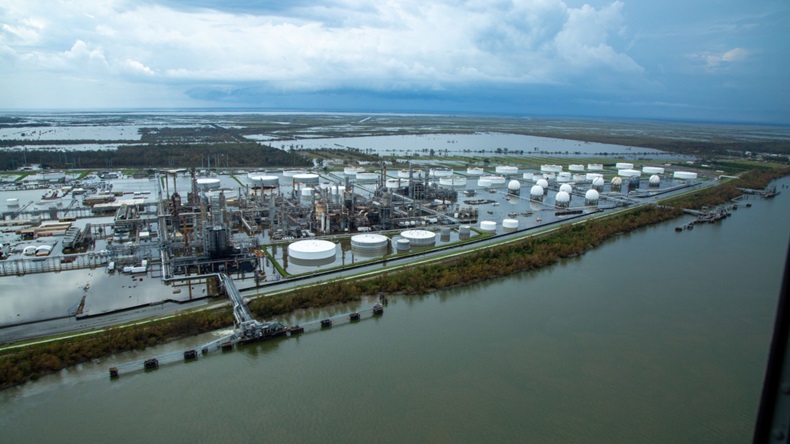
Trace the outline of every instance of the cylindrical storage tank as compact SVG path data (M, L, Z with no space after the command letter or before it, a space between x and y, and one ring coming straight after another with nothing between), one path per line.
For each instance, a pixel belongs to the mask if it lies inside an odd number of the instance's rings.
M353 248L374 250L372 249L380 249L386 247L390 239L383 235L366 233L366 234L355 235L351 239L351 244Z
M548 188L548 181L545 179L539 179L536 183L537 186L541 187L544 194L545 194L545 192Z
M561 191L556 194L555 199L555 205L559 207L568 207L570 203L570 194L564 191Z
M478 180L478 186L482 188L486 188L491 186L491 182L490 179L482 177L479 179Z
M585 194L585 204L588 205L597 205L599 200L600 195L599 195L598 191L597 191L593 189L589 189Z
M439 181L440 185L453 187L458 186L466 186L467 182L466 178L458 176L448 176L444 177L440 177Z
M467 174L470 175L477 176L482 175L485 173L483 168L475 167L470 167L468 168L467 169Z
M587 180L585 174L578 173L573 175L573 181L578 182L582 182Z
M491 186L500 186L505 184L507 179L503 176L497 175L490 175L488 176L483 176L480 178L481 180L486 179L490 182Z
M560 165L541 165L541 171L544 172L552 172L556 173L562 171L562 166Z
M303 187L300 192L302 197L304 198L307 197L312 197L314 193L314 189L309 187Z
M521 185L519 181L517 180L511 180L508 184L508 190L509 194L518 194L520 193Z
M516 219L512 219L508 218L510 219L503 219L502 224L503 228L508 229L517 229L519 226L519 221Z
M268 175L264 175L266 176L259 176L259 185L266 187L275 187L279 186L279 178L276 176Z
M661 181L660 176L659 176L655 174L649 178L649 186L655 187L659 186Z
M19 206L19 199L17 198L9 198L5 201L7 202L7 207L10 208L18 208Z
M53 247L50 245L41 245L36 248L35 253L36 256L48 256L51 252Z
M616 164L616 169L620 170L625 169L633 169L634 166L633 163L619 162L617 163Z
M531 199L538 200L542 200L544 195L544 188L539 185L535 185L531 188L530 193L530 195Z
M572 179L572 174L569 172L561 172L557 174L557 182L563 183L566 182L570 182Z
M308 173L304 170L300 169L285 169L287 170L283 170L283 175L286 177L294 177L301 174L306 174Z
M543 176L544 179L549 180L554 180L556 176L555 173L544 173Z
M429 170L430 176L433 177L443 177L452 176L454 172L453 169L447 168L434 168Z
M364 168L356 166L349 166L344 168L344 175L355 177L358 173L363 172L364 172Z
M697 173L693 172L679 171L675 171L672 178L684 180L688 180L697 179Z
M289 257L305 261L328 259L334 258L336 254L336 244L323 240L304 240L291 243L288 247L288 253Z
M398 188L407 185L407 181L403 181L403 185L402 183L402 179L395 179L389 178L391 179L387 179L385 184L386 188L391 188L389 189Z
M497 166L494 171L498 174L509 175L513 175L518 174L518 168L514 166L508 166L505 165L501 166Z
M196 180L198 188L204 190L214 190L220 188L220 180L215 178L200 178Z
M643 173L648 174L664 174L665 171L663 167L643 166L642 171Z
M487 232L494 232L496 231L497 223L494 221L486 220L484 220L480 222L480 229Z
M561 192L565 192L569 194L572 193L572 186L568 184L562 184L561 186L560 184L559 191Z
M409 240L411 246L419 247L423 246L434 245L435 241L436 234L433 232L425 230L407 230L400 233L402 237Z
M396 241L396 246L397 250L402 251L408 251L410 248L410 241L409 239L401 238Z
M604 179L600 177L596 177L598 178L593 179L592 184L593 189L595 189L599 191L603 189L604 185Z
M624 177L637 177L641 176L641 172L639 170L631 169L621 169L619 170L618 171L618 175Z
M308 173L299 173L301 174L296 174L292 176L295 183L310 185L318 185L320 181L320 177L316 174Z
M522 176L523 179L531 181L534 180L534 173L529 172L525 172Z
M356 179L361 182L374 182L378 180L379 178L379 174L374 172L358 172L356 175Z
M450 234L451 231L449 227L443 227L440 232L442 238L449 238Z
M26 255L31 256L36 254L37 248L36 246L31 245L29 246L24 247L23 251L23 255Z
M603 174L599 173L586 173L585 178L588 180L592 181L596 178L600 178L603 179Z
M266 175L264 174L266 173L251 172L247 174L247 178L250 183L254 186L260 186L261 184L261 177Z
M578 172L580 171L584 171L584 165L578 164L570 164L568 168L569 171L574 171Z
M422 171L423 170L414 168L413 170L412 168L412 178L422 178ZM401 169L403 170L399 170L398 175L399 178L409 178L409 170L407 169Z
M460 225L459 228L459 234L462 235L466 235L466 236L470 235L471 231L471 227L468 225Z
M614 191L620 191L622 187L622 178L618 177L616 177L612 179L611 184L611 189Z
M603 170L603 166L602 164L588 163L587 168L588 170L593 171L601 171Z

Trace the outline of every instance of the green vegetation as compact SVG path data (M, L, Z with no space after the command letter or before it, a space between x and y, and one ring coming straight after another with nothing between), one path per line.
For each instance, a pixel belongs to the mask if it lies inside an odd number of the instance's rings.
M209 164L207 159L212 159L211 164L218 162L222 166L246 168L280 166L308 166L313 165L308 159L294 151L289 152L252 142L233 142L220 144L157 144L120 146L114 151L70 151L66 157L60 151L38 150L29 150L25 153L14 151L0 151L0 169L9 170L24 163L23 159L40 164L44 167L59 168L72 168L78 165L82 168L99 169L124 168L134 170L153 168L197 167Z
M663 203L678 208L700 209L705 206L709 207L713 207L720 204L726 203L743 194L738 188L762 190L773 180L785 176L790 175L790 168L765 169L754 169L745 173L737 179L731 180L718 186L701 190L701 191L664 201Z

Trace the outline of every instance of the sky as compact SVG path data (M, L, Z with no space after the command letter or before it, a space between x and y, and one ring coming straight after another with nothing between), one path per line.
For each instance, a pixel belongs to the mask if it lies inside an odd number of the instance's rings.
M0 0L0 110L108 110L181 108L499 114L759 122L790 124L790 3L786 0L621 0L614 1L536 0L406 0L402 1L322 0L267 1L263 0Z

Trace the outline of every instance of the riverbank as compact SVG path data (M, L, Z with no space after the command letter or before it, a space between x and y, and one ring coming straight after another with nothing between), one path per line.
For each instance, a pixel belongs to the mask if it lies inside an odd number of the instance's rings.
M251 300L250 308L258 318L267 318L284 315L298 309L321 307L360 300L363 295L402 293L413 294L472 283L555 264L561 259L580 255L616 235L674 218L682 213L680 200L671 207L641 207L605 218L566 226L553 233L451 259L447 261L380 275L366 280L331 282L279 296ZM123 351L141 349L173 340L225 327L232 324L232 316L229 309L223 307L133 326L110 328L96 335L69 339L7 351L0 358L0 387L5 388L22 383L76 364ZM787 169L749 172L743 178L726 183L749 188L762 188L775 178L789 174ZM686 198L690 208L696 198L707 202L713 196L726 197L729 193L720 194L717 187Z

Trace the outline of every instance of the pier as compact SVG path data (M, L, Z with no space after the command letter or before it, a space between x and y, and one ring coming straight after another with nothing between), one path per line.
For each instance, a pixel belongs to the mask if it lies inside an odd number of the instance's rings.
M218 273L205 276L216 278L233 305L232 309L234 318L234 333L214 340L199 347L200 353L195 349L173 352L142 360L129 362L109 368L110 378L118 378L122 370L126 372L138 370L151 370L158 369L161 364L168 364L178 362L196 360L218 350L225 351L233 350L238 345L261 341L281 336L295 336L310 331L318 331L343 322L350 323L359 321L364 313L371 313L370 317L381 316L384 311L383 305L379 301L370 308L333 316L324 319L311 321L299 325L287 326L278 321L264 322L258 321L253 317L232 278L223 273Z

